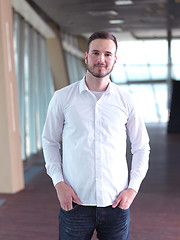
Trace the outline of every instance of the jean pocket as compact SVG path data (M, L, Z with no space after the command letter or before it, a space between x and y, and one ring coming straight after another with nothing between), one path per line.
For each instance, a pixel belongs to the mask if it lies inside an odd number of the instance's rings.
M79 205L73 202L73 204L72 202L73 208L69 210L66 210L61 207L62 211L68 213L73 212L78 206Z
M125 209L123 209L118 206L117 209L119 209L121 211L125 212L129 210L129 208Z

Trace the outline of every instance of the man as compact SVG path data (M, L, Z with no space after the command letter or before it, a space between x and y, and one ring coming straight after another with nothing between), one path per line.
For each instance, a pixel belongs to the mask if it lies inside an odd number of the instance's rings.
M43 147L47 172L52 179L56 189L58 198L61 206L59 220L59 240L90 240L96 228L98 239L103 240L125 240L129 239L129 227L130 221L129 208L135 197L139 189L141 183L146 174L148 168L149 148L149 140L145 126L135 106L129 93L122 91L120 87L114 84L110 81L109 76L116 62L117 41L113 35L107 32L96 32L89 37L88 48L88 52L85 53L85 62L87 66L87 71L85 76L82 80L55 92L49 106L47 117L43 133ZM132 160L130 178L128 182L128 170L126 156L126 135L128 134L131 142ZM62 142L62 159L59 151L61 146L60 142Z

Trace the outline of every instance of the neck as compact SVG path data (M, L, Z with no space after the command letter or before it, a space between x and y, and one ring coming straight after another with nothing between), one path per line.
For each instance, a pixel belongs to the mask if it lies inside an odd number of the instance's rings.
M85 80L86 84L89 90L91 91L102 92L106 90L108 86L110 81L109 76L107 76L104 78L97 78L93 76L88 74L88 71L85 78Z

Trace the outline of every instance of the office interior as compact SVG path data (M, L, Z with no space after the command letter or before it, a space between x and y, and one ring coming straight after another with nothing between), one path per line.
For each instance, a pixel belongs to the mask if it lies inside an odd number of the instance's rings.
M131 209L131 240L171 240L180 239L179 219L180 213L180 179L179 175L180 161L180 55L180 0L174 0L84 0L0 0L0 149L0 239L13 240L35 239L42 240L58 238L58 218L59 204L51 181L45 172L41 136L49 102L55 91L83 78L86 72L84 57L87 47L88 38L93 31L103 30L111 32L117 37L118 43L117 62L111 75L111 81L131 92L140 109L149 133L151 149L149 170ZM127 149L128 160L131 155ZM97 239L94 233L93 240Z

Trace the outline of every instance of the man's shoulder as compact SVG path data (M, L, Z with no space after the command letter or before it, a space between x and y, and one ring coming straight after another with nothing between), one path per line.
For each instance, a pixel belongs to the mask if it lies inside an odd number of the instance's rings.
M132 94L128 91L127 87L121 86L122 85L118 85L115 83L111 82L111 83L113 87L117 93L119 95L126 98L131 98L132 96Z
M73 83L60 89L55 91L55 95L59 96L68 94L72 92L74 92L75 89L79 88L79 85L82 80L80 80L78 81Z

